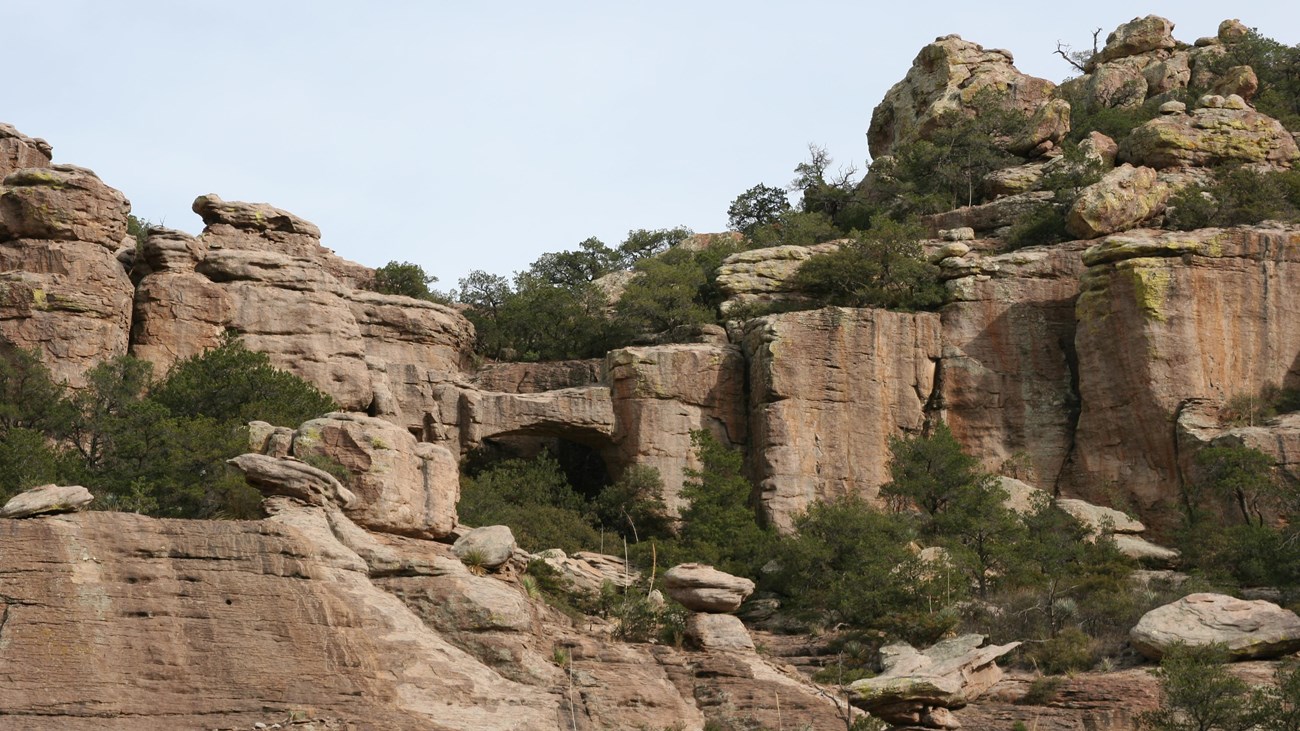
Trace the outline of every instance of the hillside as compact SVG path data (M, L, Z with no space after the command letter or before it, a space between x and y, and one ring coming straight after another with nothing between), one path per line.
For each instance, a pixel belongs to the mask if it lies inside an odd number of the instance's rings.
M1129 729L1161 700L1159 681L1138 665L1165 652L1123 644L1145 610L1203 588L1292 603L1300 576L1292 533L1300 442L1300 83L1280 69L1300 56L1231 20L1194 45L1175 40L1170 21L1150 15L1122 26L1061 85L1019 73L1009 53L948 35L927 46L875 110L867 133L873 163L862 180L829 176L827 159L800 165L800 206L755 188L733 204L736 231L712 236L679 231L612 249L598 242L545 258L489 299L463 282L456 302L387 293L375 270L333 255L313 223L267 204L196 197L201 235L138 223L125 196L82 167L54 162L52 145L0 124L0 330L4 354L3 455L34 443L64 459L97 437L24 420L17 352L30 352L74 410L102 391L98 366L129 356L160 377L234 341L331 398L339 411L300 423L252 422L230 470L264 495L261 520L179 520L158 497L170 476L149 483L153 517L105 510L0 522L0 715L21 728L298 728L509 729L865 727L867 710L899 727ZM660 630L668 615L625 599L660 578L669 559L709 560L758 580L759 591L741 610L681 609L675 643L628 631L635 610ZM837 609L810 621L792 567L851 554L833 534L878 532L878 573L836 578L866 603L871 588L907 584L909 610ZM846 639L872 648L854 670L888 671L880 644L901 635L919 645L947 636L958 689L882 700L844 676ZM949 440L968 457L942 469L999 498L954 527L904 486L903 453ZM752 493L751 531L696 539L708 487L725 483ZM506 510L520 519L499 561L461 551L466 511ZM618 502L613 519L569 529L567 510L590 517L630 475L650 475L656 516ZM1257 541L1236 554L1210 540L1210 528L1243 524ZM551 553L526 541L546 522L586 552ZM1227 491L1207 494L1225 460L1259 456ZM829 557L810 558L792 547L825 517ZM1051 628L1015 627L1005 616L1030 595ZM1042 706L1023 703L1035 677L1070 670ZM1068 664L1032 648L1078 635L1085 648ZM550 474L566 493L544 510L522 503ZM86 482L100 504L127 506L141 495ZM3 473L0 496L39 484L36 470ZM1273 657L1300 649L1300 618L1293 636L1243 658ZM1252 660L1234 670L1263 685L1274 665ZM208 501L206 517L234 517L232 504ZM1005 528L1008 554L981 554ZM1006 654L1020 665L1006 680L994 661ZM835 529L826 511L859 509ZM1270 564L1251 576L1223 564ZM541 335L575 343L538 350ZM980 629L970 649L952 634ZM934 622L900 631L898 617ZM767 553L742 556L750 537ZM506 489L506 467L525 475Z

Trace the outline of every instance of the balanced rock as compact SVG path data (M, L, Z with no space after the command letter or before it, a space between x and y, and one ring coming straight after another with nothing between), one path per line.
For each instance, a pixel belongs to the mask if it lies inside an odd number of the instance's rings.
M1107 173L1100 181L1083 189L1067 216L1067 228L1070 233L1084 239L1093 238L1134 228L1142 222L1164 211L1171 194L1170 187L1159 180L1154 169L1147 167L1135 167L1127 163Z
M1150 611L1144 615L1130 632L1130 640L1134 647L1146 657L1158 660L1171 648L1180 644L1196 646L1223 644L1233 659L1265 658L1276 657L1300 650L1300 618L1295 613L1263 600L1248 601L1220 594L1196 593Z
M312 505L334 504L340 507L348 507L356 503L355 495L330 474L298 459L251 453L247 453L226 461L244 473L246 481L267 495L280 495L290 497Z
M510 527L502 525L474 528L456 540L452 550L462 560L489 570L497 568L508 561L516 548L517 544Z
M79 486L63 486L50 484L29 489L10 498L0 510L0 518L21 518L39 515L73 512L78 511L93 500L93 496L86 488Z
M670 597L692 611L711 613L734 612L756 587L750 579L734 576L699 563L688 563L673 567L663 575L664 588Z
M1003 677L995 661L1021 644L1017 642L1000 645L982 646L986 637L976 634L968 634L940 642L921 652L906 643L888 645L881 649L883 671L875 677L856 681L848 686L850 702L890 722L913 723L931 707L960 708L981 695Z

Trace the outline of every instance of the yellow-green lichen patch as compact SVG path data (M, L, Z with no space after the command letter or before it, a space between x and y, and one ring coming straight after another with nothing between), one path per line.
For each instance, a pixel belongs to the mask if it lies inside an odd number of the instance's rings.
M1163 262L1139 263L1137 259L1129 268L1132 279L1137 307L1148 317L1162 322L1166 320L1165 306L1172 277L1168 266Z

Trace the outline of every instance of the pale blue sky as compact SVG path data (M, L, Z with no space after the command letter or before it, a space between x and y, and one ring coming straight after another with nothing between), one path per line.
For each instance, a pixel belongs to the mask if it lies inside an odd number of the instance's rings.
M1059 81L1071 70L1052 53L1058 39L1084 48L1099 25L1105 33L1135 16L1155 12L1176 22L1175 36L1188 42L1214 33L1220 20L1233 16L1290 45L1300 41L1300 5L1275 1L1118 3L794 2L370 2L5 0L5 93L0 119L53 143L56 161L88 166L131 199L137 215L196 233L202 224L188 207L199 193L274 204L320 224L326 247L373 267L394 259L417 262L448 286L473 268L509 275L544 252L570 248L592 234L616 245L629 229L685 225L699 231L723 230L727 203L753 184L785 185L810 142L826 146L838 162L864 165L870 112L926 42L948 33L1013 52L1020 70Z

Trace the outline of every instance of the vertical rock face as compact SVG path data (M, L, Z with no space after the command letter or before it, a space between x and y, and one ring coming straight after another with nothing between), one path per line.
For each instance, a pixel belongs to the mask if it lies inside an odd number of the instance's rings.
M84 372L99 362L126 352L130 322L132 285L114 254L125 234L129 203L121 193L103 184L92 171L71 166L21 169L8 175L0 189L0 335L18 347L37 349L56 380L78 387L85 385Z
M1050 489L1070 451L1078 405L1074 384L1075 301L1079 291L1078 275L1084 270L1081 253L1087 242L1073 242L1057 246L1028 249L992 257L965 257L963 274L947 284L953 302L942 309L942 403L946 420L960 442L983 461L985 469L997 471L1007 462L1027 458L1032 482ZM945 269L951 271L959 265L959 260L944 260Z
M674 514L683 507L680 493L687 469L699 469L689 432L707 429L724 444L739 445L746 441L746 421L744 387L744 361L739 347L725 345L690 344L621 349L610 353L607 359L616 429L614 435L620 466L636 464L657 468L665 486L664 500Z
M1179 481L1175 423L1183 406L1198 398L1220 403L1236 394L1255 394L1269 384L1293 386L1300 381L1300 331L1294 327L1300 308L1293 294L1300 285L1300 229L1253 227L1227 230L1207 229L1189 233L1136 231L1110 237L1084 254L1087 270L1077 308L1078 325L1079 389L1082 404L1071 468L1066 484L1071 490L1096 502L1109 503L1111 490L1132 501L1159 526L1169 521L1159 518L1160 508L1172 508Z
M52 147L42 139L28 137L7 123L0 123L0 180L18 170L30 168L44 168L50 165L52 157Z
M903 313L869 309L828 308L759 318L749 322L743 339L750 372L750 455L764 509L775 525L788 531L795 516L816 501L854 493L872 499L888 478L889 438L919 431L925 420L924 409L932 394L940 348L940 319L936 313Z

